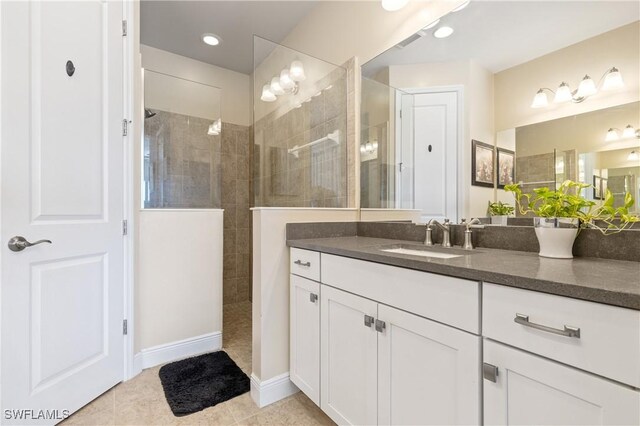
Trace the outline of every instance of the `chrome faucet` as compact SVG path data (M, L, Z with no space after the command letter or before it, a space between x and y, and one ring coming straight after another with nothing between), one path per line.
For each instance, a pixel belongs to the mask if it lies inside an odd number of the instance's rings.
M481 224L481 221L477 218L475 218L468 222L463 219L461 223L462 224L466 225L464 239L463 249L468 250L472 250L474 249L472 241L472 233L471 226Z
M433 225L435 225L442 229L443 233L443 239L442 246L446 248L451 248L452 246L450 240L450 223L449 219L445 219L443 224L439 222L435 219L431 219L428 223L426 228L426 232L425 245L430 246L434 245L432 238Z

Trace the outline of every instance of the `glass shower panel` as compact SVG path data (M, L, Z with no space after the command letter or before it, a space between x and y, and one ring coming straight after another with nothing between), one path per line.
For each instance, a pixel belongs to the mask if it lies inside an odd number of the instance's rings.
M362 78L361 87L361 127L360 150L360 199L362 208L414 208L413 130L413 102L414 96L372 79Z
M255 206L290 207L347 207L347 72L345 68L321 60L261 38L254 36L254 92L253 96L254 118L254 190Z
M142 200L144 208L221 208L221 173L220 154L221 148L220 89L212 86L145 69L144 74L144 106L145 110L143 144L143 159Z

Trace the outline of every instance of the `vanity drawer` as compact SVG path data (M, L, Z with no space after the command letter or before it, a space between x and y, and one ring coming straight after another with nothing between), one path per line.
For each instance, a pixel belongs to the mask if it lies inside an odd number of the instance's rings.
M291 248L290 253L290 273L316 281L320 281L320 253L318 252L295 248Z
M623 308L487 283L483 283L483 336L490 338L629 385L640 388L640 311Z
M321 267L322 273L322 283L377 301L384 304L476 334L480 334L480 282L472 281L365 261L322 253Z

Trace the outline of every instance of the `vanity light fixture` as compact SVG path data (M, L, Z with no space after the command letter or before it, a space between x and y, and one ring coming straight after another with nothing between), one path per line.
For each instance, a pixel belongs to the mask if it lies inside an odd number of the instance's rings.
M640 139L640 129L635 129L632 125L628 124L623 130L616 128L609 128L606 134L605 141L609 142L614 141L621 139L637 138Z
M408 2L408 0L382 0L381 3L384 10L392 12L395 11L399 10L406 6Z
M439 38L439 39L448 37L453 34L454 31L453 28L446 26L442 26L438 28L433 32L434 37Z
M588 75L584 76L579 85L577 90L572 91L570 87L566 82L562 82L555 91L549 88L544 87L539 89L534 98L531 107L536 108L546 107L548 103L545 91L549 92L554 94L554 103L562 103L570 101L576 103L582 102L589 97L597 93L600 87L603 91L619 89L625 87L620 72L615 66L606 71L597 83Z
M210 33L203 33L201 37L203 42L208 45L212 46L216 46L220 44L221 40L220 37L214 34Z
M628 161L636 161L640 160L640 155L634 150L635 151L631 151L631 153L627 156Z
M277 97L287 94L296 94L298 91L298 83L306 79L304 68L302 62L294 60L289 67L282 69L280 73L270 79L263 87L260 99L265 102L273 102L277 100Z

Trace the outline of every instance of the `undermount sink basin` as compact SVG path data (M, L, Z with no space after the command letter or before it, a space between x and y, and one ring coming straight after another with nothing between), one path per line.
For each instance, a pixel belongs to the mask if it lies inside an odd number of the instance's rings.
M409 255L431 258L446 259L456 258L471 254L473 253L465 250L451 248L434 248L425 246L425 247L414 245L409 245L399 244L401 245L396 245L380 248L381 251L391 253Z

